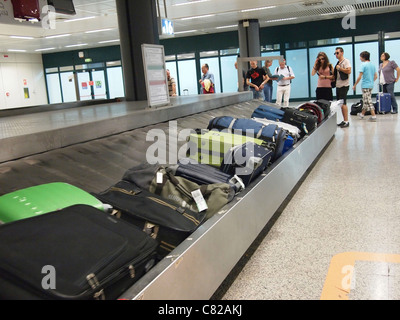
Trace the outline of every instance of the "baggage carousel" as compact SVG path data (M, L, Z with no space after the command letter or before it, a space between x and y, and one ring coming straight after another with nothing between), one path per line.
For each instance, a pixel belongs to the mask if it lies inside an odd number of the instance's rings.
M128 103L90 106L77 109L58 110L57 114L41 113L31 114L44 123L40 131L28 133L25 127L19 135L5 135L3 130L0 170L0 195L31 186L53 182L67 182L93 194L103 191L120 180L127 169L147 161L146 152L154 143L151 133L163 132L168 137L175 137L184 129L206 128L212 118L226 115L249 118L254 110L262 103L252 99L250 93L235 93L201 97L183 97L175 99L172 106L149 110L141 103ZM137 300L203 300L211 297L275 213L334 137L336 130L336 113L332 113L314 132L301 140L246 189L237 195L235 199L202 225L189 237L122 295L120 299ZM51 124L51 118L58 119L69 112L76 115L59 125ZM177 150L187 142L168 138L164 162L168 163L169 140L178 143ZM21 120L23 116L0 118L0 124L8 119L11 124ZM159 158L165 152L159 152Z

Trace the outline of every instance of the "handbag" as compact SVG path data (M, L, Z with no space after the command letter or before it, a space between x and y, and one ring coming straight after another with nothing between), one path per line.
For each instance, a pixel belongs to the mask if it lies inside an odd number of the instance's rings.
M334 88L336 87L336 76L334 76L334 80L331 80L331 87ZM333 72L333 67L331 63L330 66L330 74L331 76L335 74Z

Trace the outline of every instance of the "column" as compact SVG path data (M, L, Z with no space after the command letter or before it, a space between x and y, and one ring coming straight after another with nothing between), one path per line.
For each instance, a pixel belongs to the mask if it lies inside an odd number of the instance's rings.
M141 45L144 44L159 44L158 26L156 4L154 0L116 0L120 38L120 43L125 86L125 96L127 101L136 101L147 100L147 96Z
M248 20L243 20L239 21L239 26L238 30L239 36L239 45L240 55L242 58L247 57L258 57L261 55L261 51L259 31L260 26L259 25L259 21L256 19L252 19Z

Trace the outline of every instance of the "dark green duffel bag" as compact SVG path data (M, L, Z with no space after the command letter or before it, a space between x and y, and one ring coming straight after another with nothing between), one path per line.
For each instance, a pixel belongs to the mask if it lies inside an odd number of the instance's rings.
M140 187L171 201L175 202L179 206L184 207L196 212L201 212L205 211L207 220L211 217L234 198L235 192L232 186L226 183L219 183L204 185L200 185L181 177L173 175L172 171L167 167L157 165L144 164L130 169L123 175L123 180L129 181L134 183Z

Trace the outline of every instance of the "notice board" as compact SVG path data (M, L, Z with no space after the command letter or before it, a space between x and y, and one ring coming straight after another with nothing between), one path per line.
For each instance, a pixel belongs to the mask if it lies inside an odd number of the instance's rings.
M142 44L142 51L146 84L147 94L148 106L151 107L165 106L170 104L170 100L169 93L167 76L166 72L164 47L162 45Z

